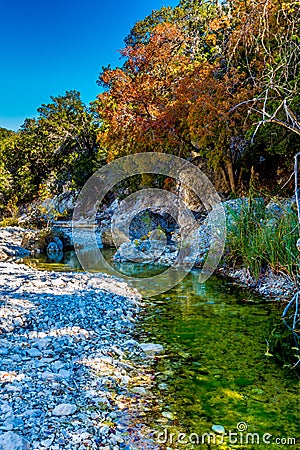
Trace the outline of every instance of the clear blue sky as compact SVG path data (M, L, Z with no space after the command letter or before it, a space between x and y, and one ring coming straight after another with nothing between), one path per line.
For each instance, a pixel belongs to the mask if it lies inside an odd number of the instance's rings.
M95 99L99 91L96 81L103 66L120 64L118 50L124 46L123 40L137 20L142 19L154 9L159 9L163 6L176 6L180 0L41 0L4 0L1 5L0 22L0 56L1 60L0 79L0 127L16 129L23 123L24 119L35 115L39 105L50 102L50 96L62 95L68 90L76 89L81 92L83 100L87 103Z

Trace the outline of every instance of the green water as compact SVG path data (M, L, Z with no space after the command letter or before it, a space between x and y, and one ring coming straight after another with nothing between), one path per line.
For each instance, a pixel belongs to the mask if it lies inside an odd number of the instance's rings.
M163 397L155 422L162 430L166 427L177 436L179 429L187 434L196 433L200 436L210 431L213 424L223 425L226 430L236 432L238 423L245 422L248 428L247 432L238 437L245 444L246 433L257 433L260 437L260 444L236 445L218 445L210 447L204 444L190 448L243 448L247 449L270 448L271 444L261 443L265 433L272 433L271 443L276 438L297 438L299 448L299 386L297 376L288 368L282 368L271 354L268 344L272 344L281 328L280 319L280 310L225 280L214 277L201 286L197 283L197 271L187 277L181 284L168 293L151 300L152 305L144 319L143 329L149 340L165 345L167 358L158 359L156 367L156 377L158 388ZM171 412L171 418L161 418L161 411ZM275 448L294 448L286 443ZM234 443L235 435L230 442Z
M295 371L279 362L272 353L272 346L282 331L280 318L282 307L259 298L224 279L212 277L203 285L198 283L198 271L193 271L179 285L168 292L145 300L147 307L139 326L137 339L162 344L166 353L156 358L155 368L156 396L154 412L148 418L148 422L160 435L153 433L160 448L246 449L289 448L293 449L300 448L299 433L299 383ZM46 258L30 259L24 262L49 270L81 270L74 254L70 254L58 264L50 263ZM225 436L223 444L217 439L215 444L202 437L203 433L210 433L212 425L222 425L226 431L237 432L237 425L240 421L245 424L247 431L231 437ZM158 270L150 267L122 264L123 273L139 276L150 275ZM186 437L179 436L179 440L192 443L181 445L177 438L179 432L186 433ZM296 440L296 444L287 442L288 438ZM275 442L277 438L284 441L282 445Z

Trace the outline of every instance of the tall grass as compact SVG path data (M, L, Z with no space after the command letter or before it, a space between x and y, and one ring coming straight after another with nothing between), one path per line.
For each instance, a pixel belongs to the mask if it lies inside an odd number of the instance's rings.
M262 199L251 199L242 203L238 212L230 208L228 212L228 225L226 259L233 265L241 265L247 267L252 275L257 278L266 269L270 268L276 273L282 271L293 277L297 275L298 271L299 255L296 244L299 237L299 224L296 210L292 205L272 208L266 208L265 203Z

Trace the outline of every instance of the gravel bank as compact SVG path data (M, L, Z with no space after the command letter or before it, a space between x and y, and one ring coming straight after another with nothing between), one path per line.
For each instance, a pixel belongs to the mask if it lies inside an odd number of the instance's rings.
M21 247L21 243L25 233L28 230L18 227L6 227L4 228L0 228L0 261L6 260L11 258L28 256L31 252Z
M40 272L21 265L0 261L0 450L36 449L40 450L81 449L115 449L155 448L147 438L149 431L143 421L143 406L152 395L148 390L151 386L150 369L154 354L163 350L158 346L144 345L133 339L135 326L141 308L141 299L139 294L122 281L101 274Z
M289 276L283 273L281 274L275 274L270 270L263 274L257 279L251 276L248 270L244 268L235 269L225 266L221 266L216 273L226 276L241 285L248 288L265 297L276 300L290 301L297 290L296 284L294 282Z

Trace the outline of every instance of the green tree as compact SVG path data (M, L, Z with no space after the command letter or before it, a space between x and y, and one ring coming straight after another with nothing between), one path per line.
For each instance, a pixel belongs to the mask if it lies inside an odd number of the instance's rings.
M12 131L4 128L0 128L0 215L5 211L5 208L13 191L13 179L11 174L8 170L6 166L5 159L5 150L10 142L15 138L15 133Z
M67 182L71 183L76 187L82 186L96 168L99 148L97 141L97 135L99 127L92 113L81 100L79 92L75 91L69 91L63 96L51 97L52 103L42 105L38 110L39 115L37 119L38 129L36 135L37 138L41 138L48 148L49 156L51 155L53 169L58 161L60 175L56 175L63 183Z
M97 141L97 136L99 129L94 113L81 101L79 92L68 90L64 96L51 97L52 103L44 104L39 108L37 117L33 119L26 119L18 132L14 133L0 132L0 179L2 195L5 203L10 195L16 197L19 203L29 202L40 195L41 187L46 188L49 195L61 192L66 189L77 189L81 187L101 162L99 159L101 155Z

